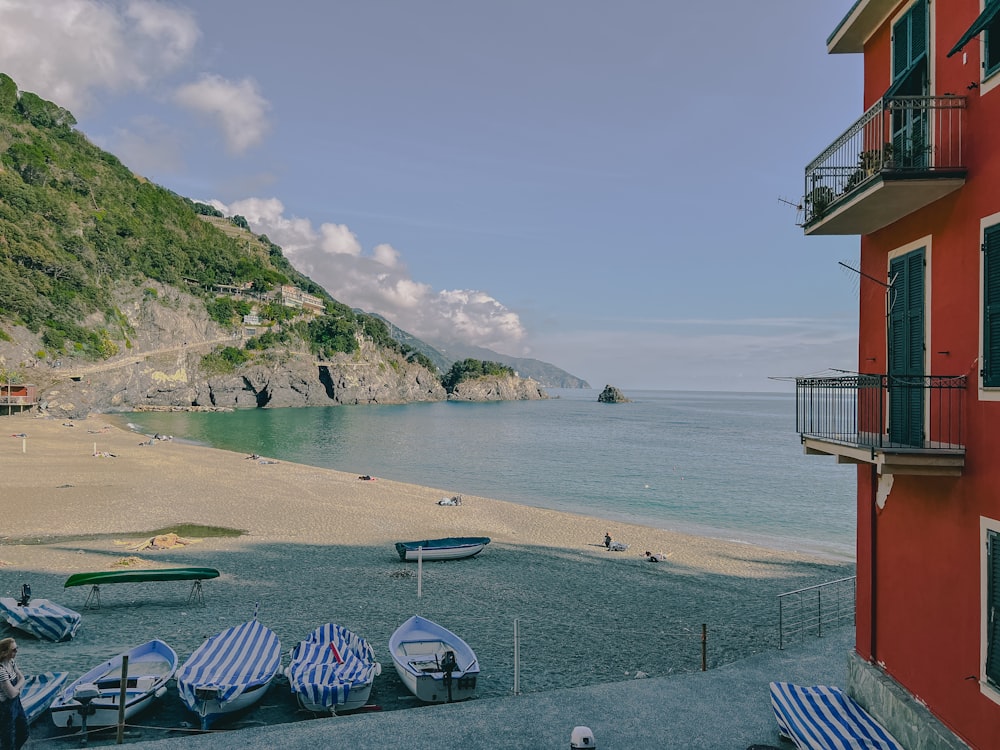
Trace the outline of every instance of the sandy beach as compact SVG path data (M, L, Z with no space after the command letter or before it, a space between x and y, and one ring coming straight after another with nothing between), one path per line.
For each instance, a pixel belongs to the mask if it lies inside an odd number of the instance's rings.
M462 487L425 487L276 461L149 437L117 428L99 415L68 423L27 414L0 418L0 596L17 596L26 581L36 597L51 599L84 613L83 625L72 642L53 644L18 635L23 671L69 670L72 679L115 653L155 637L166 640L184 660L207 636L250 618L257 606L260 620L279 635L285 653L319 624L334 620L370 639L383 666L371 700L385 711L415 706L393 671L386 644L392 631L411 614L423 614L462 635L476 651L481 664L480 699L510 694L514 684L514 627L520 632L520 691L531 692L701 670L703 624L707 625L707 660L709 669L778 646L776 594L853 575L855 567L844 562L519 505L465 494ZM222 576L204 583L204 607L188 602L189 582L102 586L102 608L84 609L87 587L63 589L69 574L123 567L217 567ZM393 542L449 536L489 536L493 541L479 557L424 565L419 599L416 564L399 561ZM234 726L304 720L284 682L278 680L260 707ZM183 523L240 530L241 536L189 536L189 544L169 549L129 550L153 534ZM171 693L143 718L149 725L177 729L196 721ZM602 544L605 531L630 546L623 552L608 552ZM46 717L33 727L35 739L56 734ZM463 494L460 507L439 506L439 498ZM664 563L646 562L645 550L667 554Z

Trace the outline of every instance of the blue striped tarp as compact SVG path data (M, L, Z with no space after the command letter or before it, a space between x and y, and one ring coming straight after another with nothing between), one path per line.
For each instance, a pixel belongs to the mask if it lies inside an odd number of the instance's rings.
M21 700L29 725L33 722L50 706L60 689L69 677L69 672L46 672L40 674L27 676L21 694Z
M309 636L294 647L291 652L291 662L287 671L292 692L300 695L307 703L332 708L347 703L352 689L356 690L371 684L380 669L371 646L366 640L341 625L328 623L314 630Z
M46 640L59 641L72 638L76 633L82 621L80 613L46 599L31 599L26 606L19 606L16 599L9 597L0 597L0 613L7 622L14 627Z
M254 619L240 625L229 628L209 638L193 652L177 672L176 679L179 694L182 700L191 710L196 711L199 700L196 694L197 689L217 689L217 699L221 705L233 701L249 688L264 684L271 680L281 664L281 645L275 633Z
M892 735L851 698L838 688L823 686L805 687L783 682L771 682L770 687L771 702L781 734L791 739L799 750L905 750Z

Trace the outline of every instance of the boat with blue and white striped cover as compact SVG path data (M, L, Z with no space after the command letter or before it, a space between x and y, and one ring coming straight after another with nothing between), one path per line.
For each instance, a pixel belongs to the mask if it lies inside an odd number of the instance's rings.
M177 672L176 681L180 698L189 709L199 715L202 729L208 729L221 717L241 711L254 705L263 697L281 665L281 645L275 633L254 618L250 621L228 628L209 638L191 654Z
M69 677L69 672L46 672L38 674L26 676L24 685L21 692L21 701L29 725L33 722L50 706L60 689Z
M124 717L127 719L149 706L153 701L166 693L167 685L177 668L178 657L175 651L163 641L154 639L115 656L89 671L58 693L50 707L53 722L58 727L73 727L82 725L85 715L80 711L87 705L86 723L88 727L112 726L118 723L121 686L125 661L124 657L128 657L124 711Z
M373 648L367 640L339 624L328 623L318 627L304 640L298 643L290 652L290 663L285 672L292 692L304 709L318 713L339 713L359 709L368 702L375 678L381 673L381 664L376 660Z
M892 735L857 703L838 688L825 686L804 687L785 682L771 682L770 687L771 701L781 735L791 740L799 750L905 750Z
M54 641L69 640L75 635L81 624L82 618L80 613L43 598L29 599L27 603L22 605L19 600L9 597L0 597L0 613L11 626L45 640Z

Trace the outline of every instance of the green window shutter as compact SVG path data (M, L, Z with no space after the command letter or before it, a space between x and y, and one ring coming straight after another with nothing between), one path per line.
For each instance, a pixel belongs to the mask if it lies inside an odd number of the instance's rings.
M925 252L922 248L890 260L890 278L892 282L889 317L888 393L889 397L889 440L893 445L918 446L923 444L924 400L924 264Z
M893 77L894 81L903 74L928 50L927 29L927 6L925 0L920 0L894 25L892 38L893 42L892 58L893 62Z
M893 81L897 79L905 72L909 65L909 12L893 27L892 65Z
M996 14L987 26L984 33L985 49L984 57L985 69L985 75L990 75L996 72L1000 67L1000 2L993 3L997 8Z
M984 387L1000 387L1000 224L985 229L983 246L984 258L984 285L983 298L984 318L983 333L984 337L983 346L984 361L982 365Z
M922 249L905 255L907 270L907 323L909 344L906 361L907 375L923 376L924 352L924 253Z
M927 6L925 1L921 0L909 11L910 19L910 56L909 60L911 64L917 60L928 48L928 39Z
M987 573L988 577L987 586L987 653L985 669L987 681L995 685L1000 685L1000 614L997 610L1000 603L1000 535L993 531L989 531L987 541L987 552L988 556Z

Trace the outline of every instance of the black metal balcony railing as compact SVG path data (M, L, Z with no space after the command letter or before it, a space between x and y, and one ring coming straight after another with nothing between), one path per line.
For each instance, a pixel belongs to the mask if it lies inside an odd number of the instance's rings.
M796 425L800 435L843 445L880 449L964 450L964 402L967 385L966 376L891 376L876 374L857 374L837 377L805 377L796 379Z
M926 176L963 170L965 96L928 96L890 97L879 100L805 169L804 216L805 226L819 220L836 204L859 192L880 176L887 177Z

